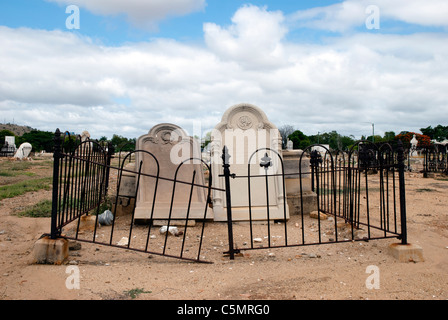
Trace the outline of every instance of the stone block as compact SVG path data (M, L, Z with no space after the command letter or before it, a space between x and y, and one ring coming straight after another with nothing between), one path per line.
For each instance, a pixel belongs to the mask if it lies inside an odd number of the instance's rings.
M327 215L318 211L313 211L310 213L310 217L316 219L325 220L327 219Z
M80 219L79 229L80 233L82 231L94 231L97 218L95 217L97 216L91 216L83 215Z
M115 215L116 217L121 216L131 215L135 205L135 198L121 197L120 195L119 197L113 196L112 199L112 209L115 210Z
M62 264L68 256L69 247L69 243L67 239L60 238L56 239L52 239L47 236L38 240L35 244L33 250L34 259L34 263L43 264Z
M424 260L423 255L423 251L421 247L417 245L413 244L404 244L406 245L396 243L395 244L391 244L389 247L389 253L394 257L401 262L423 262Z
M291 195L287 195L287 200L291 216L292 215L300 215L302 211L301 210L302 202L303 204L303 212L304 214L308 214L316 210L317 210L317 195L314 193L309 192L311 193L305 193L300 196L297 194Z

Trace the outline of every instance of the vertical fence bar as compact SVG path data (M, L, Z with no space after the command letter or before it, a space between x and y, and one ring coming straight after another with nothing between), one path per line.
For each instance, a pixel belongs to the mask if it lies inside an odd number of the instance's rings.
M115 151L113 145L110 141L107 146L107 152L106 169L105 176L106 174L105 181L105 187L104 194L106 195L108 194L109 182L110 172L111 160L113 159Z
M407 237L406 214L406 210L405 189L404 166L404 150L403 145L401 139L398 142L398 149L397 158L399 174L399 188L400 206L401 228L401 236L402 244L407 244Z
M51 239L56 239L58 235L57 221L58 217L58 193L59 171L59 167L61 155L61 134L58 128L55 133L54 140L54 152L53 159L54 157L53 170L53 180L52 199L52 203L51 226Z
M231 199L230 178L231 174L230 173L230 166L229 162L230 156L228 150L226 146L224 146L223 151L222 157L223 163L223 170L225 181L226 199L227 215L229 246L229 251L230 259L234 261L234 252L233 237L232 212Z

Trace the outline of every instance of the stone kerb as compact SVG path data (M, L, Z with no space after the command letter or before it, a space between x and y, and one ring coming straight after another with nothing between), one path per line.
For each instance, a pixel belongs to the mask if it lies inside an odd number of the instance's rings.
M267 175L281 174L281 136L276 126L270 122L264 112L258 107L251 104L243 103L231 107L223 114L221 122L213 129L211 136L211 168L213 177L213 187L224 189L224 178L218 176L222 174L222 148L227 145L230 156L229 162L231 173L241 177L249 176L248 167L251 177L265 174L265 169L259 166L260 160L267 153L271 160L272 166L268 168ZM238 178L231 181L232 215L233 221L249 221L249 190L247 178ZM282 176L271 176L268 178L269 184L269 218L273 220L285 220L283 185ZM267 220L267 203L264 179L251 178L251 211L253 220ZM213 205L215 221L227 221L225 193L213 190ZM289 210L286 203L286 218L289 219Z

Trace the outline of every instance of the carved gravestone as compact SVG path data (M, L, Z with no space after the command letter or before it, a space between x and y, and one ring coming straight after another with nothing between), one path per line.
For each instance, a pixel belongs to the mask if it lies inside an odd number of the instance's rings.
M197 141L186 134L184 130L173 124L164 123L154 126L149 133L138 138L136 145L136 159L134 172L142 172L138 183L135 218L145 220L186 219L189 207L188 219L203 219L207 203L207 189L199 186L204 186L203 164L200 160L200 147ZM208 207L206 219L213 218L213 211ZM192 188L191 183L198 185ZM188 160L193 157L196 160ZM177 183L172 182L175 178Z
M232 220L237 221L249 221L249 200L251 207L251 214L252 220L264 220L268 219L267 210L269 202L269 220L284 220L289 218L289 211L285 195L281 176L272 176L282 172L281 163L281 136L276 126L268 120L264 112L256 106L249 104L239 104L228 109L224 114L221 122L212 130L211 153L211 167L214 187L224 189L225 185L224 178L218 176L223 174L222 161L222 150L225 145L230 155L229 163L231 173L241 178L231 179ZM213 190L213 199L214 221L227 221L225 192ZM266 170L259 165L262 159L267 153L273 164ZM265 172L268 176L268 197L266 193ZM250 188L248 177L250 173ZM268 148L272 150L263 150Z

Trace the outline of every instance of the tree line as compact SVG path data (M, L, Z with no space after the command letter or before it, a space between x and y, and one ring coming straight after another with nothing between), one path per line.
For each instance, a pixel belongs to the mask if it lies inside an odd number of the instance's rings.
M304 149L309 146L315 144L323 144L327 145L334 150L349 150L357 141L353 135L348 136L339 134L337 131L333 131L311 135L305 135L302 131L294 129L292 125L283 125L279 130L282 137L282 146L285 150L288 139L292 141L294 149ZM376 143L381 142L388 142L400 139L406 148L410 146L410 142L414 135L418 141L418 147L426 147L430 145L432 140L441 142L448 139L448 126L438 125L434 127L430 126L420 129L421 133L403 131L398 134L392 131L385 132L384 136L377 135L371 136L362 136L361 140L371 141ZM17 148L22 143L26 142L31 143L34 152L39 152L44 151L51 152L54 147L54 133L50 132L34 129L17 137L11 130L0 130L0 146L2 146L5 140L4 136L15 136L15 141ZM116 151L134 151L137 138L126 138L115 133L109 141L107 137L103 136L98 140L101 143L110 143ZM209 142L210 136L208 132L205 136L205 141ZM75 140L75 135L70 137Z
M39 152L43 151L52 152L54 148L54 132L43 131L34 129L20 136L15 135L12 131L4 129L0 131L0 149L3 145L5 140L5 136L15 136L15 144L17 148L23 143L27 142L31 144L33 149L31 150L34 152ZM116 151L133 151L135 148L136 138L131 139L114 134L111 140L108 140L106 136L101 137L98 141L100 143L105 144L110 142ZM68 143L68 139L75 141L77 137L76 135L72 135L63 137L64 143Z
M302 131L294 129L291 125L285 125L279 128L282 138L282 148L286 148L288 139L292 141L294 149L302 149L302 150L311 145L318 144L329 145L330 149L346 151L350 149L357 141L353 135L346 136L340 134L336 131L333 131L322 133L315 135L305 135ZM417 147L429 147L433 141L438 141L440 142L448 139L448 126L437 125L434 129L430 126L419 130L423 133L419 133L408 131L403 131L397 134L393 131L386 132L383 136L377 135L365 136L363 135L360 140L370 141L374 143L381 143L394 142L401 140L405 148L409 148L411 144L411 140L415 136L418 142Z

